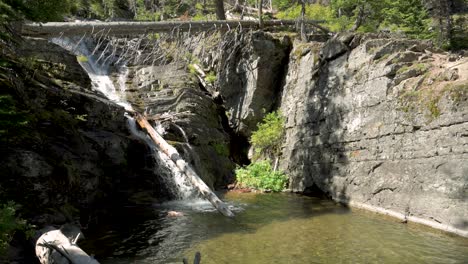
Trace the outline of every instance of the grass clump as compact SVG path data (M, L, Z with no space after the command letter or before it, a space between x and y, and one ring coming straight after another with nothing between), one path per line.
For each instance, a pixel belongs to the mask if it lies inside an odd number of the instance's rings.
M410 66L406 65L397 70L396 74L401 74L406 72L410 70L415 70L421 74L427 72L430 68L430 66L424 63L419 63Z
M265 160L261 161L258 161L251 164L244 168L240 168L236 169L236 176L238 184L242 187L248 187L262 190L266 190L275 192L279 192L283 190L286 186L288 178L285 174L279 171L274 171L271 166L269 160Z
M443 94L435 92L431 90L426 89L424 90L419 90L407 91L399 96L399 103L402 107L399 109L407 113L412 113L420 111L427 111L428 113L427 117L431 119L437 118L441 115L441 111L439 107L439 102Z
M213 85L215 82L217 78L216 74L212 71L211 71L206 75L205 80L208 84Z
M450 84L448 85L443 89L449 94L449 96L455 103L459 103L463 101L468 99L468 83L464 83L460 84L454 85Z
M197 74L197 71L194 65L195 64L190 64L187 66L190 74L195 75Z

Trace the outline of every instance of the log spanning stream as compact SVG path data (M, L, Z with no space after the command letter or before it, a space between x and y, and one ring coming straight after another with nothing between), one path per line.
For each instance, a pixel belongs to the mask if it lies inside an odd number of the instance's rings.
M450 235L427 227L410 224L401 224L395 219L361 210L345 208L330 201L290 194L279 194L229 193L222 198L232 206L236 214L236 218L227 218L216 212L208 202L199 201L185 202L171 202L144 208L132 207L120 209L112 213L112 218L104 222L109 224L89 231L83 247L89 254L94 254L100 262L110 264L145 263L181 263L182 258L192 259L197 251L201 253L201 263L206 264L269 263L465 263L468 258L468 239ZM167 213L172 210L183 212L184 216L170 217Z

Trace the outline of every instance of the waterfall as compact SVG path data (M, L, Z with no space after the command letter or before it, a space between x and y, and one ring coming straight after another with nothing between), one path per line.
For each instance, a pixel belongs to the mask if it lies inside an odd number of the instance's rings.
M101 93L110 100L123 107L130 112L134 111L132 105L126 101L125 92L127 89L127 78L130 70L123 64L117 66L118 74L116 81L118 84L118 90L112 80L110 67L111 63L115 61L114 55L110 55L103 59L104 55L103 53L98 56L95 52L91 52L89 48L92 44L89 40L79 40L64 37L60 38L54 38L49 40L77 56L79 63L88 74L92 82L92 88ZM158 165L157 172L161 177L171 193L175 198L185 200L194 197L196 192L193 187L185 178L180 170L175 166L173 162L169 162L169 158L160 151L158 147L154 144L146 134L137 129L136 121L130 115L126 114L128 126L131 133L135 136L146 142L152 151L152 155ZM155 129L161 134L165 133L162 126L156 126Z

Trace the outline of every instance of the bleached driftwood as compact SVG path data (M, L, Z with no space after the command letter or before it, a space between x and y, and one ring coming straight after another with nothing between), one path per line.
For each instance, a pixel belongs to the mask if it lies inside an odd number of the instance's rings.
M79 247L75 244L77 239L79 238L80 233L78 233L78 236L74 238L69 238L64 235L61 230L56 229L52 229L46 232L41 236L39 238L36 243L35 250L37 256L41 264L99 264L99 262L90 256Z
M170 158L180 170L182 172L186 175L191 182L199 191L202 196L206 199L220 212L224 215L229 217L233 217L234 215L225 203L220 200L210 189L197 174L191 167L187 162L185 162L176 149L166 142L156 131L147 120L145 117L137 113L134 113L135 119L140 126L141 127L146 130L146 131L153 141L159 148L162 152Z

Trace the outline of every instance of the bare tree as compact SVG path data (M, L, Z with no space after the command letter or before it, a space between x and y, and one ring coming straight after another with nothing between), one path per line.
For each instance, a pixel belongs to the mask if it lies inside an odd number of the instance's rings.
M259 28L262 29L264 25L263 20L263 0L257 0L258 6L258 10L259 24Z
M305 8L306 0L301 0L301 30L301 39L304 41L306 41L305 28L304 22L305 16Z
M216 3L216 15L218 20L226 20L226 17L224 8L224 4L223 0L216 0L215 5Z

